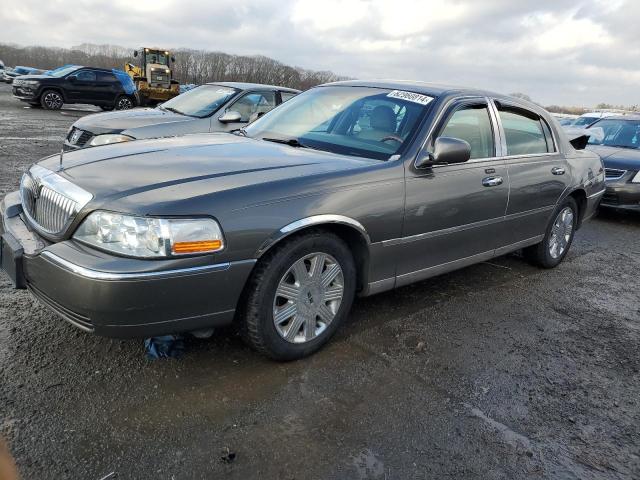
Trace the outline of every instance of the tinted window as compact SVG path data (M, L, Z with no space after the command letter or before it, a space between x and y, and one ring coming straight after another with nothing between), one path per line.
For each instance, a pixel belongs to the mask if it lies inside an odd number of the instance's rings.
M231 110L236 111L241 114L241 122L248 122L253 114L257 116L266 113L275 107L275 92L257 92L255 93L250 93L243 96L228 109Z
M297 95L296 93L290 92L281 92L282 103L283 103Z
M451 137L461 139L467 141L471 147L471 159L488 158L495 156L494 137L490 117L487 106L481 105L475 106L466 106L457 110L452 114L447 123L438 136L441 137Z
M554 150L552 146L551 150L548 145L543 127L542 120L536 114L524 110L516 109L500 108L499 113L505 133L507 149L507 155L527 155L547 153Z
M85 70L78 73L77 76L78 80L83 81L95 81L96 79L96 74L92 71Z
M105 82L115 82L116 80L116 76L111 73L103 72L99 72L98 71L97 76L98 81Z

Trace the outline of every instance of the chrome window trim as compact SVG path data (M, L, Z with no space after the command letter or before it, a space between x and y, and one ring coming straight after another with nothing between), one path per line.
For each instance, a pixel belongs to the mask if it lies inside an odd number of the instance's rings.
M606 190L606 188L600 191L588 196L587 195L587 199L590 199L604 194Z
M194 274L222 271L229 269L232 263L228 262L218 264L169 270L150 272L130 272L118 273L101 271L80 266L60 257L54 253L46 250L39 254L44 258L62 268L77 275L94 280L107 281L130 281L150 279L155 279ZM257 260L246 260L254 263Z
M506 155L502 156L507 160L517 158L533 158L543 156L555 156L562 153L560 150L555 130L547 120L541 115L531 109L509 100L504 101L495 98L491 98L496 114L501 137L503 140L503 151ZM517 109L523 110L535 115L543 121L545 122L552 136L553 146L554 150L555 151L535 154L530 154L508 155L508 149L506 143L506 136L504 132L504 128L502 122L496 102Z

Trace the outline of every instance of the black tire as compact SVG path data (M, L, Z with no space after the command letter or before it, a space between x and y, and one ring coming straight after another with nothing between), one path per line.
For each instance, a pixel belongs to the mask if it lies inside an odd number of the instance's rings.
M116 100L114 106L115 110L124 110L131 109L135 107L135 103L130 96L126 95L121 95L116 98Z
M57 110L61 109L64 103L64 100L62 96L58 91L54 90L45 90L41 95L40 100L40 104L44 109L51 110Z
M239 316L240 327L243 338L253 349L275 360L282 361L290 361L305 357L317 351L330 339L347 316L352 306L356 287L356 270L353 256L347 245L335 235L322 230L318 230L296 236L283 242L258 262L246 287L240 303ZM296 262L313 253L322 253L330 255L341 266L344 282L341 302L331 322L327 324L325 329L314 338L303 343L292 343L284 339L275 327L273 315L274 303L277 297L276 291L281 280Z
M576 202L571 196L560 204L554 211L547 227L543 241L536 245L523 249L524 256L529 262L542 268L553 268L560 264L568 253L572 243L578 223L579 210ZM558 222L559 216L566 209L570 209L573 217L572 219L570 236L563 250L555 256L551 253L554 233L554 226Z

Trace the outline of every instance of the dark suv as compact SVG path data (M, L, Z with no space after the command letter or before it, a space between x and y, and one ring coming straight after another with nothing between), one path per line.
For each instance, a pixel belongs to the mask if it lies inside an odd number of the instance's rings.
M62 108L63 104L81 103L98 106L105 110L122 110L132 108L137 105L137 98L134 84L130 77L123 71L70 65L51 71L44 75L25 75L15 79L13 83L13 96L33 106L41 106L46 109L55 110Z

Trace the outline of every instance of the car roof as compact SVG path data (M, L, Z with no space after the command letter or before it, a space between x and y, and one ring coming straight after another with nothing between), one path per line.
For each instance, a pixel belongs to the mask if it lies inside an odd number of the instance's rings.
M640 121L640 114L628 114L626 115L611 115L604 117L601 118L601 120L625 120L636 121Z
M396 90L405 90L430 96L437 97L447 94L463 94L489 96L496 98L508 98L506 95L475 88L466 87L410 80L348 80L344 81L333 82L321 85L319 86L356 86L380 88Z
M271 89L285 91L289 91L295 93L300 93L300 91L298 90L286 87L270 85L256 83L240 82L208 82L207 85L211 85L224 86L232 88L236 88L241 90L262 89Z

